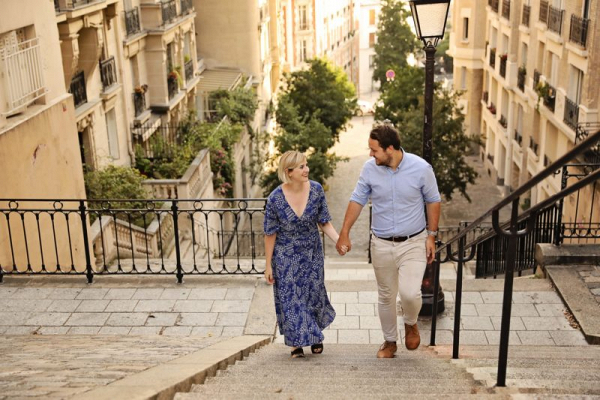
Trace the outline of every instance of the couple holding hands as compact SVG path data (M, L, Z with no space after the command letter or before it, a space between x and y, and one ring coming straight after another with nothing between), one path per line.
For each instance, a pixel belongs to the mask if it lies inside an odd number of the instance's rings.
M333 226L322 186L308 178L309 171L304 154L294 151L283 153L278 166L278 176L283 183L274 190L267 199L264 224L266 260L265 280L274 286L275 307L279 329L294 358L304 357L303 347L310 346L313 354L323 353L323 331L334 319L336 314L328 299L324 281L324 258L319 228L335 243L338 254L343 255L352 250L349 233L366 203L371 200L373 213L371 250L373 266L378 288L378 309L384 340L377 354L377 358L393 358L397 350L398 329L397 322L396 297L400 295L405 326L405 344L408 350L415 350L421 342L416 320L422 306L421 285L426 266L433 261L440 210L440 197L432 167L421 158L402 149L398 132L391 124L384 123L373 128L368 141L371 158L363 166L359 179L351 196L339 235Z

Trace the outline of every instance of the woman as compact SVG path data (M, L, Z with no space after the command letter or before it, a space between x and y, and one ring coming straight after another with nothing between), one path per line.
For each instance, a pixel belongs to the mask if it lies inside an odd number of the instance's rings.
M284 336L285 344L292 347L291 354L293 358L304 357L303 346L311 346L312 353L319 354L323 351L323 330L335 319L335 312L328 299L324 283L324 255L318 225L335 244L339 236L332 224L323 189L320 184L308 179L309 170L304 154L296 151L288 151L279 159L278 176L283 183L274 190L267 199L264 222L266 263L265 278L269 284L274 284L275 306L280 333Z

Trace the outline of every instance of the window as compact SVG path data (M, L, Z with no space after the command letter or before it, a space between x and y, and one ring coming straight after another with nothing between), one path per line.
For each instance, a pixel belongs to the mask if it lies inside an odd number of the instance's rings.
M469 18L463 18L463 37L462 39L466 41L469 37L469 31L468 33L469 25Z
M376 38L375 37L376 34L374 33L369 33L369 47L374 47Z
M376 55L369 55L369 68L374 68L375 56Z
M528 46L527 44L523 42L522 44L521 53L521 61L520 66L526 66L527 64L528 50Z
M300 62L305 62L307 59L307 42L306 40L302 40L300 43Z
M299 30L307 30L308 28L307 13L307 6L305 5L299 5L298 10Z
M376 16L375 11L376 10L372 9L370 10L369 11L369 24L371 25L375 25L376 23Z
M114 108L104 114L106 115L107 135L109 151L110 156L114 159L119 159L120 157L119 153L118 134L115 109Z
M466 90L467 88L467 68L465 67L461 67L461 90Z
M567 94L568 98L578 104L581 102L581 97L582 87L584 76L584 72L573 66L570 66L569 83L568 92Z
M552 53L550 53L551 66L550 71L550 77L549 81L552 86L556 87L558 82L559 66L559 58L556 54Z

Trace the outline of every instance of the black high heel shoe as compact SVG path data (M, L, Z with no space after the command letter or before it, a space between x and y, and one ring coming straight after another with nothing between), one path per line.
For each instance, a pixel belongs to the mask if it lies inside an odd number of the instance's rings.
M311 352L314 354L319 354L323 353L324 348L323 343L317 343L319 344L315 344L311 345Z
M302 347L299 347L291 351L291 357L294 358L304 358L304 352Z

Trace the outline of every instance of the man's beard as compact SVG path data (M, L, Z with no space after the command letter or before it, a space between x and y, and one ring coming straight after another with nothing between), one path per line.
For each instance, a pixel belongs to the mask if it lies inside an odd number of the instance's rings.
M387 157L381 160L377 158L375 158L376 162L377 165L390 166L390 164L392 160L392 156L387 155Z

